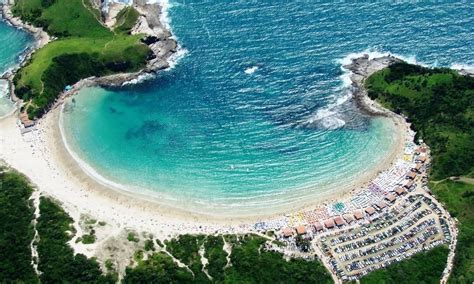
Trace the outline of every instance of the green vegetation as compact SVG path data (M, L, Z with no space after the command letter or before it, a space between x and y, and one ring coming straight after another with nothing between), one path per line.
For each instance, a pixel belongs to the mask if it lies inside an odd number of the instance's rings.
M104 276L101 271L97 262L95 259L89 259L85 256L81 254L74 255L74 251L68 244L71 238L71 232L74 231L72 225L73 220L60 206L50 199L45 197L41 197L40 202L40 216L38 219L37 229L40 236L40 240L37 247L39 256L39 264L38 268L42 273L40 279L42 283L71 283L90 282L99 283L114 283L115 279L110 275Z
M127 240L131 242L139 242L139 240L136 236L134 232L129 232L127 236Z
M36 26L43 27L47 33L58 38L36 52L26 66L20 69L14 79L17 96L29 102L27 109L30 118L39 117L45 113L50 106L56 99L65 86L73 84L83 78L94 76L102 76L122 72L131 72L136 71L145 66L150 50L145 44L140 43L141 35L128 35L129 30L134 24L139 14L133 8L127 8L121 12L120 23L114 31L109 30L98 21L100 12L94 9L87 0L17 0L13 9L13 14Z
M86 234L82 235L81 240L83 244L91 244L95 243L96 239L96 238L95 234L91 233L90 234Z
M194 281L198 283L204 283L209 282L208 278L203 272L203 267L201 261L201 257L199 253L200 248L203 243L204 239L204 235L193 236L195 235L182 235L178 238L165 241L166 249L175 257L188 266L190 270L194 273Z
M319 261L307 261L300 259L285 260L280 253L265 251L262 247L268 240L262 237L251 235L247 236L229 235L224 236L184 235L165 242L168 252L187 266L188 268L179 267L167 253L161 251L155 252L154 240L150 239L145 241L145 250L137 250L134 254L135 267L127 267L123 283L299 283L303 282L316 283L331 283L331 278ZM2 169L0 192L0 226L2 230L0 236L0 279L7 282L50 283L117 283L118 277L113 261L109 259L105 263L107 275L103 274L96 260L80 254L75 255L68 243L74 234L73 219L54 201L45 197L40 198L40 215L38 219L37 228L40 237L37 246L39 256L38 269L42 272L39 281L31 265L30 243L33 237L31 222L33 218L33 210L29 201L33 189L22 175ZM205 275L199 252L202 248L208 261L207 270L212 279ZM227 265L227 254L224 250L224 237L231 246L230 265ZM131 241L138 241L134 233L129 233L127 237ZM87 242L88 235L83 235L80 241ZM164 246L157 240L159 247ZM91 224L97 222L90 220Z
M157 252L150 256L147 260L141 261L138 264L135 268L126 267L126 274L123 280L123 283L191 283L193 279L192 274L188 272L185 268L181 268L174 262L170 256L163 252Z
M34 236L34 231L31 222L34 216L34 209L30 204L30 199L33 189L24 176L18 173L0 166L0 279L2 283L14 283L19 282L32 283L39 282L31 264L31 253L30 244Z
M152 239L148 239L150 240L146 240L144 246L145 251L155 251L155 248L154 243Z
M446 205L451 215L459 220L459 227L458 242L454 262L454 268L449 279L449 283L472 283L474 280L474 198L474 185L456 181L447 180L439 183L430 185L431 190L436 194L437 198L443 201Z
M115 31L118 33L130 33L131 30L134 26L138 19L139 15L139 13L132 7L127 7L118 13L118 14L116 18L117 19Z
M455 71L444 68L436 68L432 69L405 63L397 63L374 74L367 79L366 86L370 97L377 100L387 107L397 112L404 113L413 124L413 127L431 148L433 163L431 177L436 180L452 176L468 174L474 170L474 119L474 78L460 75Z
M154 253L146 260L140 261L137 266L126 270L125 283L150 283L158 281L162 282L185 283L332 283L331 277L319 261L309 261L298 259L285 260L282 254L264 250L263 246L268 240L262 237L254 235L243 236L233 235L224 236L227 242L231 242L232 252L230 257L231 265L227 265L226 253L223 249L223 236L184 235L166 242L168 252L185 264L191 271L185 268L180 268L173 262L171 257L162 252ZM199 252L203 244L205 250L204 255L209 261L207 268L212 280L203 273Z
M444 179L451 176L461 176L472 177L474 170L474 78L467 76L462 76L452 70L444 68L437 68L431 69L405 63L398 63L382 70L369 77L365 83L370 97L377 100L390 109L407 115L414 128L430 147L433 160L430 176L431 180L442 180L429 184L431 189L440 201L446 205L451 214L459 220L459 233L454 266L449 282L454 283L470 283L474 281L474 185Z
M435 284L438 283L444 269L449 249L444 246L439 246L427 252L419 253L408 259L391 265L386 268L375 271L361 278L360 281L363 284L406 283L431 283Z
M223 250L224 244L224 240L222 236L207 236L204 244L205 252L204 256L208 259L208 264L206 267L209 275L217 282L223 281L225 277L224 272L224 268L226 267L228 254Z
M323 266L318 260L312 261L308 261L301 259L292 259L288 261L279 253L266 251L260 248L267 240L258 236L247 236L233 243L233 247L231 255L231 261L232 265L226 272L225 282L230 283L333 283L329 274Z

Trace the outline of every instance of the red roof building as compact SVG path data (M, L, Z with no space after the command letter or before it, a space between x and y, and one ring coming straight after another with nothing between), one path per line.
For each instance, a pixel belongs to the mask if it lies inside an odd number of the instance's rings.
M354 216L356 220L360 220L364 218L363 212L361 210L357 210L354 214Z
M394 202L396 200L396 196L392 194L389 194L385 196L385 199L390 202Z
M354 217L353 214L344 214L343 216L344 220L348 223L350 223L354 221Z
M332 218L325 221L324 222L325 227L329 229L333 228L335 225L335 223L333 219Z
M338 226L342 226L344 223L344 221L342 217L340 216L336 216L334 219L336 225Z
M296 226L296 231L298 235L302 235L306 234L306 230L305 226L301 225L297 227Z
M285 228L284 230L283 228L283 233L284 237L289 237L293 236L294 232L295 231L291 228Z
M365 211L369 216L373 215L376 211L373 207L369 207L365 209Z
M323 230L323 226L320 222L316 222L315 224L314 222L314 227L316 231L320 231Z

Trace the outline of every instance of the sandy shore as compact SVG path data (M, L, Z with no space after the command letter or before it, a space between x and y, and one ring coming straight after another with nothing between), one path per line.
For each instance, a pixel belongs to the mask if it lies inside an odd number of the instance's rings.
M369 75L393 62L393 58L382 58L378 60L367 60L369 57L361 57L345 68L351 72L354 96L362 110L368 110L372 114L383 115L392 118L398 132L394 136L394 146L389 154L370 170L365 172L344 186L340 186L307 201L299 203L298 207L291 205L276 212L262 209L247 216L222 217L217 215L207 215L181 210L145 196L113 188L92 177L74 159L64 145L58 123L63 97L59 99L53 110L38 122L36 131L21 135L16 116L12 115L0 121L2 132L0 136L0 157L13 167L26 174L38 187L41 193L51 196L62 202L64 207L76 221L82 214L91 215L118 228L149 232L159 237L165 238L170 235L186 232L195 232L212 233L217 231L230 233L235 232L248 232L255 222L281 218L286 213L312 209L324 204L349 198L356 192L362 189L382 171L390 168L393 163L403 155L405 138L408 128L403 119L381 108L368 99L362 87L363 80ZM144 73L168 67L167 59L176 51L176 43L169 32L158 19L162 8L157 4L146 4L146 1L137 1L134 6L141 14L139 22L133 32L147 34L160 40L150 46L157 56L156 60L149 63ZM131 74L119 74L106 77L83 80L75 85L74 93L84 86L97 84L116 85L139 76L142 72ZM50 41L49 36L41 30L24 24L11 15L10 6L4 4L3 13L11 24L28 30L35 35L37 42L36 48L40 48ZM107 18L110 23L122 6L112 6Z
M171 235L183 233L213 233L217 231L230 233L237 232L248 232L254 223L261 220L268 220L280 218L286 213L294 212L305 209L314 209L319 205L348 198L357 191L364 188L378 173L390 167L392 163L403 155L405 134L408 129L404 120L398 116L391 116L399 131L395 138L393 151L370 171L365 173L343 188L338 188L329 194L296 208L289 208L284 212L277 214L265 214L265 212L256 212L255 216L247 217L234 216L236 218L203 215L185 211L163 205L146 197L117 190L100 183L87 174L70 155L63 142L59 127L60 108L55 108L37 123L37 131L21 135L16 116L11 116L0 121L1 134L0 139L0 158L6 161L10 165L27 175L43 194L51 196L60 201L72 217L77 221L82 214L90 215L97 219L113 224L115 228L128 229L153 233L157 237L165 238Z
M60 201L67 212L77 221L81 214L90 215L99 220L112 224L117 228L149 232L159 237L166 237L171 234L186 232L206 232L213 233L223 225L189 214L185 215L178 212L172 212L155 204L114 191L99 184L83 173L74 160L69 157L62 144L57 122L59 110L55 110L37 124L38 131L34 131L21 136L16 116L11 116L0 121L1 132L0 137L0 158L12 167L28 176L42 194L50 196ZM225 231L233 231L230 227Z

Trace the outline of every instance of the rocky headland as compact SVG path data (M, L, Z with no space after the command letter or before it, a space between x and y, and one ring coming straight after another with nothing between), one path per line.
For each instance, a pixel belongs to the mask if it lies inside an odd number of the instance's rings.
M365 113L369 115L380 116L389 116L392 112L384 108L374 101L370 99L364 86L364 82L370 75L395 63L403 62L403 60L390 55L383 56L375 58L371 58L368 54L363 54L365 55L352 59L351 63L343 66L344 69L350 72L351 85L353 97L358 107Z
M153 54L148 59L146 67L138 72L132 73L121 73L93 79L96 84L107 86L119 86L128 81L134 80L143 75L147 74L151 74L169 67L169 59L177 51L178 45L171 32L166 27L159 17L162 15L162 7L157 3L149 3L145 0L134 0L132 7L140 13L137 21L130 34L141 34L145 35L142 42L148 45ZM96 3L101 0L96 0L95 4L102 12L103 23L111 28L115 24L117 15L126 5L114 2L110 3L106 6L102 3Z
M143 35L142 42L148 46L151 52L147 59L146 66L137 72L129 73L119 73L102 77L94 77L84 78L75 84L72 90L59 97L56 102L52 107L53 108L62 103L65 96L69 95L74 93L84 86L98 85L105 86L120 86L127 82L151 75L170 66L169 63L170 57L177 51L178 45L172 34L167 28L160 17L163 13L162 8L159 3L153 3L149 4L146 0L134 0L132 6L139 13L139 17L130 33ZM14 27L28 31L34 38L34 44L26 49L21 56L21 62L16 66L4 74L1 74L1 78L9 81L11 99L16 102L20 100L15 95L15 91L13 81L14 76L19 69L27 64L34 53L55 39L46 33L43 29L31 25L14 16L12 12L14 2L8 0L1 4L1 18ZM113 30L118 12L127 6L123 4L114 2L106 3L101 0L94 0L90 3L101 12L101 24Z

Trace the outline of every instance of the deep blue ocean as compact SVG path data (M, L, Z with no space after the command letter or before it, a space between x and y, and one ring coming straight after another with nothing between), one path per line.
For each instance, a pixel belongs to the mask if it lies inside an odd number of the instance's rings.
M393 147L394 125L389 119L367 117L358 111L342 78L341 63L351 54L363 52L388 52L431 66L474 65L474 5L468 2L462 3L413 2L407 3L324 3L316 1L179 1L172 0L168 12L171 27L185 53L171 70L162 72L155 78L140 84L117 89L87 88L66 105L63 117L65 134L70 147L82 160L94 168L97 174L123 188L154 196L161 202L187 210L221 214L254 214L260 212L274 212L307 204L328 193L340 190L373 168L387 157Z

